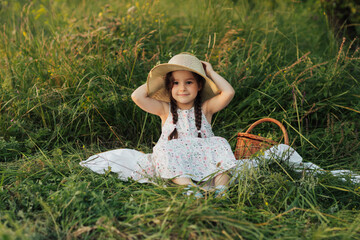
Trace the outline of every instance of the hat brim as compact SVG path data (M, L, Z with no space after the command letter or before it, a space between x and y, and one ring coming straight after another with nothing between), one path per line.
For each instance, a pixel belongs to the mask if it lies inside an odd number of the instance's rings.
M165 63L156 66L149 72L147 80L147 89L149 97L162 101L166 102L170 102L170 97L169 93L165 90L165 77L167 73L175 71L179 71L184 70L196 73L203 77L205 79L205 83L201 92L202 96L202 101L205 101L215 96L220 93L220 91L212 80L204 74L187 67L181 65Z

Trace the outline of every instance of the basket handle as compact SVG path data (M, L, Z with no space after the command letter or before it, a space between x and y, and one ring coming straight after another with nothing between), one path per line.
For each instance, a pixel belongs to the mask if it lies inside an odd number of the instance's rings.
M263 118L253 123L248 129L245 133L250 133L250 131L254 129L254 127L260 124L261 123L266 122L270 122L274 123L279 126L283 133L284 139L284 143L287 145L289 145L289 140L287 132L283 124L278 121L278 120L271 118Z

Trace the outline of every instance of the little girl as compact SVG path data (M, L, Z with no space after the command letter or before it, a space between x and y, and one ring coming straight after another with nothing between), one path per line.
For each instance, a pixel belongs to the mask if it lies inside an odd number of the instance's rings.
M181 185L193 185L192 180L199 181L206 180L210 176L214 176L214 185L223 187L228 183L229 177L225 172L235 166L236 162L230 146L224 138L215 137L211 129L211 124L212 115L227 106L234 96L234 90L228 82L214 71L209 63L200 61L195 56L185 53L174 56L167 64L162 64L155 67L150 71L147 83L136 89L132 95L132 99L139 107L148 112L160 116L162 123L162 134L159 141L154 148L152 159L157 171L162 178L170 178L175 183Z
M160 177L166 179L170 179L175 183L181 185L189 185L189 188L198 186L192 181L207 183L207 187L214 187L217 195L225 191L229 180L228 171L236 166L236 160L229 144L224 138L214 136L210 125L213 114L227 106L234 96L234 90L226 80L214 71L210 63L202 61L189 53L181 53L170 59L169 63L157 65L150 72L146 83L135 90L131 96L134 102L145 111L159 116L162 124L162 133L159 140L153 149L153 154L143 154L137 151L128 149L120 149L94 155L80 164L100 173L110 167L112 171L118 172L120 177L125 181L129 177L140 182L150 182L152 177ZM190 190L186 194L195 194L195 197L202 197L201 192Z

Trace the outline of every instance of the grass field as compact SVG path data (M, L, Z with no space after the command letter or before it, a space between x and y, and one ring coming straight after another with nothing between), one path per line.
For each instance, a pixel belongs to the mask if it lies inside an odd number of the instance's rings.
M360 239L360 186L338 179L327 173L315 176L311 174L299 174L284 165L268 164L258 169L241 172L237 183L231 186L224 199L218 199L211 195L198 201L182 196L182 188L160 179L158 185L121 181L112 173L99 175L81 167L79 162L98 152L118 148L131 148L150 153L160 134L160 119L144 112L131 101L130 95L134 89L144 83L150 69L158 63L167 62L171 56L184 51L193 53L201 59L209 61L217 71L229 81L236 91L235 97L228 107L214 116L212 124L215 135L225 137L234 148L236 140L236 133L245 131L252 122L264 117L272 117L282 122L288 130L292 147L307 161L315 163L326 170L347 169L360 173L359 115L360 111L360 53L358 40L339 37L331 31L325 14L318 1L242 0L222 0L176 1L164 0L114 1L58 0L0 1L0 239ZM265 124L256 129L256 134L276 138L280 137L279 129Z

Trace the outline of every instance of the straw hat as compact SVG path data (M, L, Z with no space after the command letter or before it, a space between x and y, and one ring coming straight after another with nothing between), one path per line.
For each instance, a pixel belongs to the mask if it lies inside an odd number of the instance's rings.
M166 102L170 102L170 98L169 94L165 88L165 77L167 73L174 71L185 70L197 73L205 79L205 83L202 90L202 101L212 98L220 92L215 83L211 79L207 77L205 71L201 62L198 58L190 54L186 53L181 53L171 58L168 63L161 64L156 66L149 72L147 80L147 87L148 95L152 98L162 101Z

